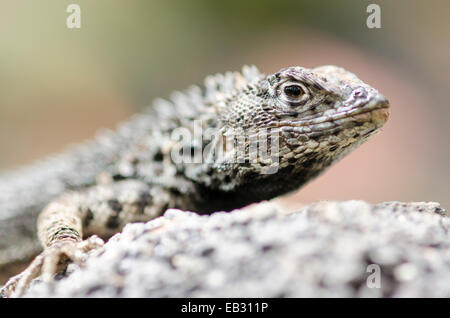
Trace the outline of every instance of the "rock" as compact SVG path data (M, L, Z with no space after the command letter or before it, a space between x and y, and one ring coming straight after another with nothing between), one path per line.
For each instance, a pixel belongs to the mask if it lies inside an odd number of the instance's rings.
M288 213L274 203L261 203L228 213L220 212L208 216L177 210L169 210L161 217L147 223L130 224L108 242L102 251L93 251L83 269L71 264L70 275L54 283L54 289L41 282L36 282L25 296L30 297L450 297L450 219L438 203L410 203L390 202L373 205L362 201L331 202L317 202L294 213Z

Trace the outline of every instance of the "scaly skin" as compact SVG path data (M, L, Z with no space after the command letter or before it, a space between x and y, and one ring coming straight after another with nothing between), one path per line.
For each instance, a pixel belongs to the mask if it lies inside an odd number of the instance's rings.
M222 210L227 211L294 191L321 173L329 166L379 131L388 118L388 102L378 91L358 79L355 75L336 66L322 66L313 69L289 67L267 76L262 74L254 67L244 67L242 73L229 73L207 77L203 87L193 87L183 92L175 92L169 101L157 100L152 108L134 117L113 132L104 133L91 142L41 164L49 170L40 174L31 168L34 177L28 184L25 176L21 189L17 182L4 195L0 194L0 211L10 223L16 217L26 218L24 210L31 207L29 220L43 207L37 223L39 236L44 250L23 273L10 279L1 293L6 296L20 296L32 279L42 273L44 279L50 280L53 274L64 269L68 261L83 263L83 253L102 245L102 240L94 235L107 239L129 222L146 221L161 215L168 207L207 213ZM19 194L20 189L30 193L20 204L4 203ZM23 258L28 255L11 255L5 252L10 246L0 246L0 259ZM20 240L32 242L33 233ZM266 140L268 152L260 151ZM8 187L6 182L0 182L0 189Z

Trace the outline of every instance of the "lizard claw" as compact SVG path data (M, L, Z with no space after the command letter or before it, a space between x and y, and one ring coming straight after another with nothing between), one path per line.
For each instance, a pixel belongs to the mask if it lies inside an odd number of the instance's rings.
M12 298L21 297L28 287L33 279L41 275L43 280L51 285L55 274L59 273L65 270L70 261L82 266L86 260L87 252L102 247L104 243L102 239L94 235L86 240L80 242L66 241L58 242L45 250L33 260L29 267L19 274L9 279L0 292L0 295Z

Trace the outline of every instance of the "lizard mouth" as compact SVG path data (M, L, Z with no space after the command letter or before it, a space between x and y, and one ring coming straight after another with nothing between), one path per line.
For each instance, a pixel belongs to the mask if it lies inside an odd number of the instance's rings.
M359 122L363 122L370 121L380 126L384 124L388 120L390 113L389 108L389 104L387 101L376 105L372 107L364 107L358 111L351 113L351 118Z
M307 119L301 119L288 123L285 121L279 123L278 128L282 128L300 133L322 132L332 129L346 128L349 126L359 125L367 122L371 122L375 124L377 128L382 126L386 122L389 117L389 104L385 99L381 102L371 103L356 107L347 110L334 113L327 116L323 115L319 117Z

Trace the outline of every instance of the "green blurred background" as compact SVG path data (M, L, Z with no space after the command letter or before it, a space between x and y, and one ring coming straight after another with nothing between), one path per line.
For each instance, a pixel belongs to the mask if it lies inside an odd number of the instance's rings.
M39 0L2 0L0 7L0 171L16 168L90 137L101 127L111 128L137 110L148 105L157 97L167 97L170 91L201 82L205 75L230 70L239 70L243 64L254 64L267 73L291 65L311 67L324 64L337 64L355 72L361 79L379 89L391 102L391 117L383 132L373 138L322 176L297 193L283 199L285 203L295 205L323 199L363 199L372 202L391 200L414 201L438 201L450 209L449 159L450 85L450 2L445 0L423 1L402 0L392 1L288 1L199 1ZM67 29L66 24L66 8L71 2L81 6L81 29ZM366 8L371 2L381 5L381 29L368 29Z

